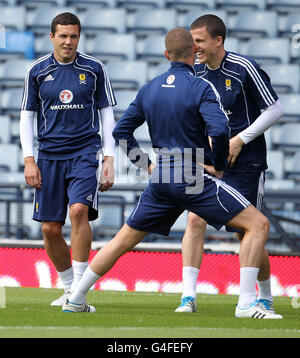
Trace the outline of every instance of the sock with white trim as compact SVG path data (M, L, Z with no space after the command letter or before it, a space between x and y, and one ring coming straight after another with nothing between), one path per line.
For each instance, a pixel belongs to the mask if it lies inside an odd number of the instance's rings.
M75 260L72 260L73 271L74 273L74 279L71 288L71 292L73 292L75 291L77 287L79 282L88 266L88 261L84 262L80 262Z
M241 268L240 269L240 294L238 303L238 307L243 309L247 308L256 301L256 283L257 277L259 270L259 268L253 267L243 267Z
M196 298L196 288L197 280L199 272L199 269L195 267L184 266L182 270L183 287L182 298L188 296L192 296L190 297Z
M61 280L65 290L66 291L70 290L74 278L73 271L73 267L70 267L70 268L66 270L61 272L57 272L59 277Z
M257 280L258 288L258 299L265 299L270 301L273 302L273 298L271 292L271 282L270 277L268 280L262 281Z

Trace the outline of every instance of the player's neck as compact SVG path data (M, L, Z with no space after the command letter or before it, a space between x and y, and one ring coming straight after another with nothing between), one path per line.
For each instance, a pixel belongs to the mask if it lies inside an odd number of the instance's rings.
M208 61L207 60L206 64L209 68L213 70L218 68L222 62L224 57L226 53L226 52L223 48L221 51L216 54L216 56L215 56Z

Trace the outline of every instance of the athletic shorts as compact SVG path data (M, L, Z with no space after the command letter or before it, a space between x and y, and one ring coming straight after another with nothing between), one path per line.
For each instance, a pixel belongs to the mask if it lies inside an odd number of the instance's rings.
M97 177L99 165L99 161L96 157L96 153L90 153L81 156L66 160L56 160L38 159L37 164L41 172L42 182L42 188L35 191L33 214L33 220L38 221L52 221L65 223L68 205L70 206L76 203L81 203L89 206L89 221L97 219L98 215L98 181Z
M264 189L265 173L264 171L246 172L229 172L225 171L222 180L240 192L245 198L249 200L251 204L261 211L262 207L264 194ZM228 227L225 228L229 232L240 232L239 230Z
M234 189L221 180L205 174L203 190L200 194L186 194L186 184L156 184L150 183L141 196L135 208L125 223L131 227L137 230L168 236L171 228L184 210L188 210L196 214L201 217L218 230L243 210L250 205L250 202Z

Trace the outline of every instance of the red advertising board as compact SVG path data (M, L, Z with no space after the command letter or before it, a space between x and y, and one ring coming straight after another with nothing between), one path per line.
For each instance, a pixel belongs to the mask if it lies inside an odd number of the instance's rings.
M182 289L181 275L182 269L182 253L158 252L130 251L120 258L112 269L95 283L94 289L99 290L147 291L156 292L175 292L180 293ZM0 248L0 286L40 287L53 288L58 288L62 286L55 269L44 249L20 248ZM239 259L237 255L225 254L205 254L198 278L197 289L198 293L215 294L239 294ZM272 292L274 296L297 296L297 290L300 286L300 257L278 256L270 256ZM92 251L90 259L95 255L97 251Z

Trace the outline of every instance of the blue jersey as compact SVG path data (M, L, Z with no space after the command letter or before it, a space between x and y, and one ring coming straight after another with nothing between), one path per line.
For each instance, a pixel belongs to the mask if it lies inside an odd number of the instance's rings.
M200 148L209 149L208 136L212 136L213 140L214 164L217 169L223 170L226 164L228 149L229 128L227 124L228 119L219 100L219 95L212 85L207 81L196 77L193 67L181 62L172 62L169 70L143 86L138 93L136 97L117 124L113 133L116 140L127 140L128 149L137 148L138 144L133 136L134 130L146 121L148 126L153 147L158 149L165 148L169 150L178 149L183 153L185 148L193 149Z
M37 111L37 127L39 146L39 159L69 159L84 154L98 151L101 147L101 139L99 135L99 109L116 104L114 94L105 68L102 62L95 58L84 54L77 53L74 61L70 64L61 64L56 61L52 52L34 62L29 69L26 75L21 110Z
M207 65L195 63L195 69L197 76L207 79L212 83L220 94L221 102L227 114L229 119L228 123L231 131L231 138L251 125L259 116L262 110L274 103L278 98L270 83L269 77L258 65L253 59L231 52L226 53L220 65L217 69L211 70ZM233 167L227 170L240 171L264 170L267 168L266 157L266 145L263 133L255 139L244 146Z

